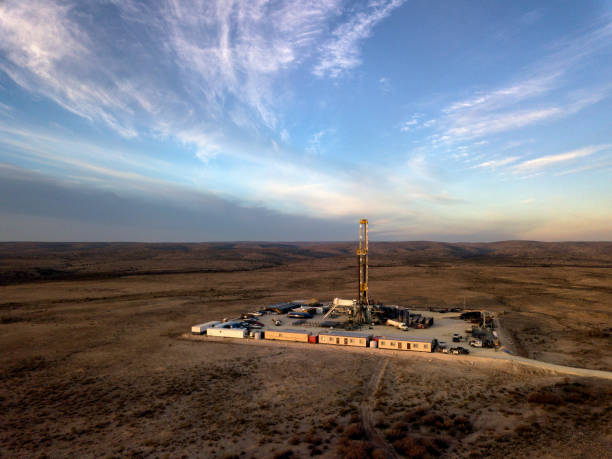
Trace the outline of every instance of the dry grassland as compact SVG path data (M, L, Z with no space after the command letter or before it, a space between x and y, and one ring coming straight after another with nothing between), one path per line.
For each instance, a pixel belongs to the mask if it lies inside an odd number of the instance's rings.
M191 324L233 315L275 301L306 297L328 298L353 295L355 270L352 244L263 245L251 244L156 245L134 244L41 246L2 244L0 248L0 401L0 456L93 456L306 457L384 457L384 452L363 425L364 405L370 407L375 429L396 454L417 457L544 457L605 457L612 448L612 385L606 381L559 377L503 365L469 365L459 359L448 361L391 357L374 389L370 379L380 370L381 356L329 350L186 341L178 338ZM372 245L371 294L388 303L446 305L468 304L500 312L521 354L552 362L611 371L612 277L610 244L531 247L528 243L507 245L394 244Z

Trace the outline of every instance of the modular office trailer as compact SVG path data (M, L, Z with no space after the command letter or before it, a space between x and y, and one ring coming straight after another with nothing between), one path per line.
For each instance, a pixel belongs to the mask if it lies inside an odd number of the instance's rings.
M209 322L192 326L191 330L192 334L204 334L208 328L211 328L220 323L219 321L211 321Z
M436 343L435 339L418 338L408 337L396 337L390 336L388 337L379 337L378 342L378 348L383 349L404 350L422 352L432 352Z
M324 344L329 344L349 346L368 347L372 335L365 333L342 331L327 331L319 333L319 343Z
M308 342L308 338L311 334L310 332L302 330L290 329L282 329L278 330L265 330L264 334L264 338L268 340L278 340L289 341L304 342Z
M240 328L208 328L206 332L208 336L228 337L235 338L246 338L248 333L246 329Z

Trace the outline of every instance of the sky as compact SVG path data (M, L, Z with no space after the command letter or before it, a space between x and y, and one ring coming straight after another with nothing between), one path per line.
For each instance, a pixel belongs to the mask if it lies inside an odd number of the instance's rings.
M372 240L422 240L480 242L516 239L551 241L570 240L612 240L612 1L392 0L258 0L150 1L0 0L0 241L313 241L357 239L359 219L368 217Z

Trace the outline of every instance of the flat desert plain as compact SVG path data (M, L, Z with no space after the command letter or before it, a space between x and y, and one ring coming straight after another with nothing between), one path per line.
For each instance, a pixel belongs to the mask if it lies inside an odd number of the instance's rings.
M159 244L131 243L3 243L0 251L0 456L157 457L353 457L609 457L612 450L612 382L606 379L576 377L506 362L472 357L344 349L319 345L193 340L182 337L192 324L236 315L272 303L300 298L354 298L356 289L355 243L257 243ZM612 243L547 243L514 241L486 244L449 244L425 242L371 243L369 294L380 302L416 307L465 305L498 313L507 340L504 347L521 356L557 364L612 372Z

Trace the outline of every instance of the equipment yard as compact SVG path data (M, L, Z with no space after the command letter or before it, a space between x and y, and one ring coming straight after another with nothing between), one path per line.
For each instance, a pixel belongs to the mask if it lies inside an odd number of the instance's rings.
M415 311L434 319L434 325L425 329L412 328L405 330L400 330L395 327L384 325L368 325L354 330L346 331L339 329L320 326L325 321L324 314L314 314L312 318L306 319L288 318L286 314L265 313L256 317L256 321L261 324L244 335L245 339L256 338L248 335L259 332L263 334L262 339L266 339L269 332L277 333L284 330L299 331L316 337L323 333L344 333L348 336L359 334L378 340L378 337L399 338L414 338L422 340L436 341L438 345L435 351L442 352L441 344L447 348L459 346L469 349L470 353L486 356L500 352L500 348L494 348L477 347L469 345L469 340L472 324L460 319L460 313L441 313L426 311ZM228 320L232 322L241 323L241 317ZM218 326L224 323L220 321L212 321ZM237 339L242 336L229 336ZM296 338L289 341L301 341ZM371 346L363 344L363 348ZM458 341L452 340L458 336ZM192 332L192 334L205 334ZM274 324L279 321L279 325ZM269 339L279 339L275 337Z

